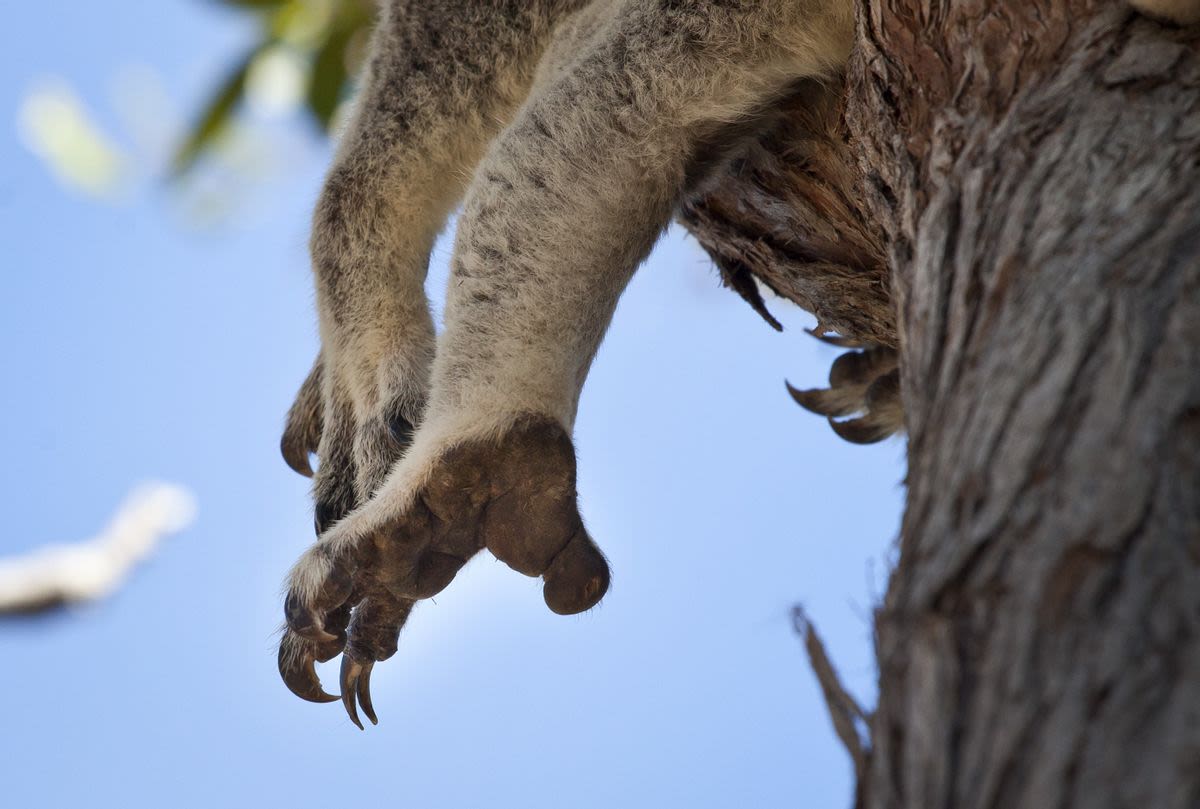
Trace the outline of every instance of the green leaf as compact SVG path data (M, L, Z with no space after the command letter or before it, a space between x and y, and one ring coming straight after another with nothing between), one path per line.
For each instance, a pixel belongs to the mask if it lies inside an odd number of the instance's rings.
M333 117L342 98L347 81L347 47L355 32L353 28L336 28L331 30L316 51L307 92L308 109L325 132L330 129Z
M176 179L193 166L202 152L209 147L225 128L244 93L248 71L255 59L272 41L267 41L259 44L248 53L227 76L210 98L189 135L178 149L172 161L171 173Z

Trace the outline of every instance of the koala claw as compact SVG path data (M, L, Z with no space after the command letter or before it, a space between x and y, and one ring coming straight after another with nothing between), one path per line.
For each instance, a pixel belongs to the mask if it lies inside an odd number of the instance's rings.
M787 383L787 390L795 402L808 411L828 417L830 426L837 435L848 442L859 444L876 443L903 429L903 408L899 381L898 358L895 349L877 346L865 350L845 352L831 366L828 388L800 390ZM856 414L860 417L840 421L836 419ZM831 338L820 337L828 342Z
M372 723L377 726L378 722L371 701L369 688L370 676L375 662L358 662L347 655L343 655L340 674L341 688L341 699L352 722L361 730L366 730L358 715L356 703L361 704L364 712Z
M347 635L340 672L341 698L349 717L357 727L364 728L357 714L356 701L372 724L379 724L370 695L370 675L376 663L388 659L396 652L399 634L413 607L415 601L397 597L376 586L355 607Z
M280 451L287 465L299 474L310 478L314 475L310 457L317 453L323 426L321 389L323 373L322 362L319 358L303 383L287 416L286 424L280 443Z
M370 690L370 677L375 663L369 663L364 665L362 672L359 677L356 686L356 692L359 703L368 719L374 725L378 725L378 719L375 713L371 699Z
M280 645L278 657L279 672L285 684L292 693L304 700L316 703L327 703L337 701L338 697L326 693L323 689L315 669L317 658L310 644L289 632Z

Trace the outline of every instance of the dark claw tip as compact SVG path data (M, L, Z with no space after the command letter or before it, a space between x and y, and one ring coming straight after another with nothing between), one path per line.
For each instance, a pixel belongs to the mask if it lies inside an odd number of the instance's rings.
M278 669L285 684L292 693L304 700L316 703L327 703L335 701L339 698L324 692L315 670L315 661L309 653L302 649L289 649L289 644L285 642L280 645L278 660Z
M378 719L374 710L371 698L370 689L370 679L374 664L372 661L364 664L362 673L359 677L356 691L359 703L370 722L374 725L378 725Z
M356 701L359 678L363 669L363 665L353 660L347 655L343 655L340 674L341 688L341 699L351 721L361 730L366 730L358 715Z
M289 467L297 473L309 478L313 477L313 470L311 464L309 447L289 432L285 432L281 440L280 449L282 456Z
M821 394L826 392L820 389L810 389L804 390L796 388L790 382L784 381L788 392L795 402L807 411L820 415L829 415L827 408L823 407Z

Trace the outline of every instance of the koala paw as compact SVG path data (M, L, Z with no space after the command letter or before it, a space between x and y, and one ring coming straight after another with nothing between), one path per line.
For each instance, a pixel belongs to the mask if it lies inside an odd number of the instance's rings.
M837 358L831 368L828 388L801 390L787 384L788 392L798 404L810 412L827 417L834 432L844 440L858 444L876 443L904 429L904 416L900 390L897 352L893 349L879 346L865 346L864 350L846 352ZM855 418L841 419L857 414Z

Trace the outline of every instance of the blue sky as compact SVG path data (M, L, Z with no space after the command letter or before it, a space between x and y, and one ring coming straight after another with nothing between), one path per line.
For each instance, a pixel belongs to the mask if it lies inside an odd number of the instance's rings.
M133 484L155 478L184 484L197 494L200 517L189 531L169 540L114 599L62 616L0 625L0 766L7 806L400 805L418 807L839 807L849 805L851 776L788 618L797 601L815 618L849 684L870 702L875 691L868 615L882 590L902 500L902 441L866 448L847 445L787 399L782 380L817 386L837 352L802 334L812 319L780 301L771 305L788 330L778 335L726 290L695 243L673 230L630 286L585 390L577 429L582 510L614 568L614 585L602 605L584 616L561 618L545 610L537 583L481 556L438 599L415 612L395 658L377 668L372 684L382 725L359 733L337 705L313 706L291 696L278 680L273 656L280 584L290 564L312 538L306 481L290 472L276 454L282 417L317 348L305 244L308 218L329 149L295 120L263 126L274 162L252 183L214 170L189 192L166 186L159 159L121 114L121 77L155 75L178 116L193 110L254 33L244 20L209 1L43 0L10 8L0 55L0 233L3 239L0 306L0 431L8 461L0 469L5 515L0 557L95 534ZM134 164L120 198L104 202L62 186L18 137L17 117L28 94L54 76L69 85ZM443 239L430 278L430 293L440 300L448 248ZM224 215L197 216L216 196Z

